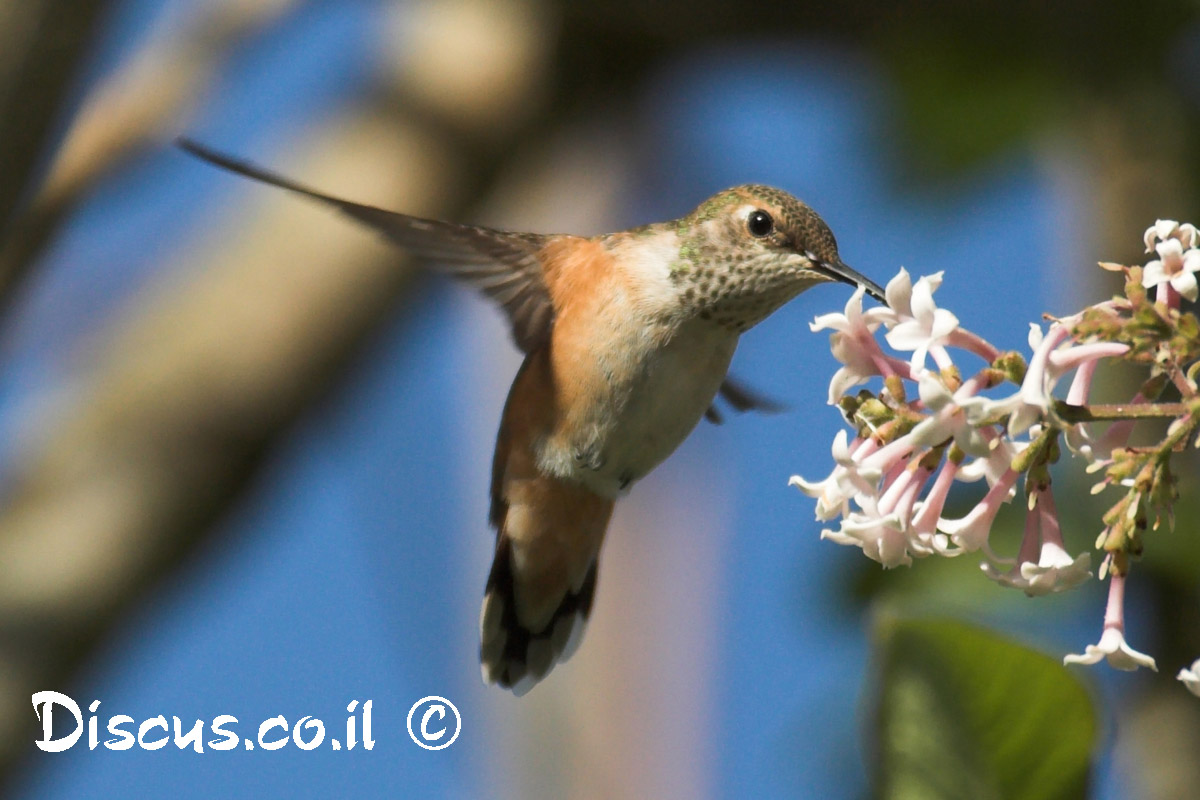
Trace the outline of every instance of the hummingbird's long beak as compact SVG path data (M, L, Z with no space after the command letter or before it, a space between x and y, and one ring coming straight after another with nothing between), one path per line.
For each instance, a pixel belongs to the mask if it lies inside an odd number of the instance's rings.
M857 286L861 286L865 289L866 293L887 305L884 290L877 284L839 260L831 262L816 262L821 271L838 281Z

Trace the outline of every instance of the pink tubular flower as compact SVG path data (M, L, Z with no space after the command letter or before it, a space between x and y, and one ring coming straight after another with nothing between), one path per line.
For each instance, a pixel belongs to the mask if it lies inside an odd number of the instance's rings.
M941 515L951 487L959 467L951 461L947 460L943 464L926 499L915 503L911 536L913 550L923 555L936 554L952 557L961 554L963 550L951 547L949 537L936 529L937 522Z
M1110 587L1104 622L1103 632L1099 644L1087 646L1084 654L1072 654L1064 657L1064 665L1073 664L1093 665L1099 662L1102 658L1107 660L1110 666L1120 670L1131 671L1143 666L1157 671L1155 660L1150 656L1130 648L1124 638L1124 586L1125 576L1114 573L1110 575Z
M1169 285L1176 293L1194 302L1200 292L1195 274L1200 269L1200 250L1193 247L1186 250L1180 238L1168 238L1154 246L1159 258L1147 263L1143 273L1143 286L1148 288Z
M991 401L981 401L981 409L984 415L1003 414L1009 417L1008 430L1011 435L1021 434L1044 418L1055 402L1053 391L1060 378L1072 370L1077 370L1077 381L1073 382L1068 402L1079 403L1086 399L1095 365L1100 359L1120 356L1128 351L1128 345L1106 342L1082 344L1071 344L1071 326L1077 322L1078 316L1053 322L1048 332L1044 334L1039 326L1031 323L1028 341L1033 354L1019 391L1009 397Z
M973 552L986 547L992 524L1001 506L1010 499L1018 474L1013 469L1008 469L997 483L991 488L986 496L965 517L958 519L938 519L937 529L949 535L952 542L966 552Z
M832 473L824 481L810 482L797 475L790 478L789 485L795 486L808 495L817 499L816 515L818 520L828 520L848 512L850 501L856 497L875 497L876 485L882 474L878 471L863 467L859 462L862 457L874 451L874 442L858 440L848 445L846 431L842 430L835 436L832 452L836 465Z
M1039 326L1030 324L1029 344L1034 351L1019 392L1016 396L1017 403L1010 417L1009 426L1010 434L1022 433L1047 413L1053 401L1052 390L1059 374L1052 366L1051 353L1070 338L1069 327L1059 322L1052 325L1044 337Z
M829 403L834 404L849 389L865 382L872 376L896 373L907 374L907 364L884 354L873 334L882 322L875 308L863 313L862 304L865 290L860 286L852 295L841 314L832 313L819 316L809 325L812 332L829 329L836 331L831 335L831 349L833 354L843 365L835 374L829 385Z
M1017 563L1009 570L1002 572L990 562L984 562L980 567L988 577L1002 585L1023 590L1027 596L1040 596L1073 588L1090 577L1090 554L1085 553L1073 559L1064 548L1052 493L1048 486L1045 491L1036 493L1033 506L1027 513L1024 532Z

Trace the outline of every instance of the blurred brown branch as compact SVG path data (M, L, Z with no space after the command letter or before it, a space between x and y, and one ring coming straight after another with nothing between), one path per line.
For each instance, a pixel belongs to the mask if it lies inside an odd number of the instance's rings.
M3 167L0 171L0 236L4 235L23 196L29 190L41 158L48 158L47 141L53 127L65 110L64 102L93 38L96 24L113 4L104 0L0 0L0 152L3 156Z
M233 214L184 265L163 272L178 278L135 297L123 318L97 343L69 398L43 414L11 479L0 512L0 776L37 737L28 697L47 685L64 685L122 611L202 540L252 480L261 459L296 417L325 392L404 296L410 273L399 266L403 255L328 211L251 184L235 184L265 210ZM418 116L396 114L397 98L420 94L405 75L381 64L376 91L329 122L313 143L292 148L306 155L276 166L339 195L434 216L482 188L494 170L467 170L529 124L529 117L493 103L498 95L531 110L547 38L525 37L518 46L488 47L457 77L456 92L426 98ZM285 7L290 0L232 0L220 7L263 10L238 16L200 15L203 22L150 47L90 97L21 231L0 256L0 294L29 263L79 197L132 153L174 132L234 40ZM487 23L507 16L512 6L474 0L456 0L464 13L482 15L478 36L499 35L511 26ZM420 34L440 39L455 34L452 25L423 28ZM486 100L492 104L486 114L463 108ZM537 20L534 4L524 18Z
M193 109L224 59L235 47L299 1L295 0L223 0L195 6L191 17L167 27L91 92L69 127L65 140L52 159L50 170L25 210L17 214L0 244L0 311L65 217L95 185L138 153L170 139ZM31 165L36 161L31 157L19 163ZM0 203L5 187L0 183ZM22 115L12 114L9 119L20 119Z
M320 391L394 305L409 280L393 248L323 211L296 203L293 198L257 190L254 211L240 215L181 274L184 278L147 295L102 345L79 390L32 447L8 493L0 521L0 762L7 761L37 738L28 704L31 691L68 680L70 672L123 606L187 551L235 496L266 447ZM352 187L356 196L383 204L423 209L445 175L436 143L367 108L305 147L304 173L326 186Z

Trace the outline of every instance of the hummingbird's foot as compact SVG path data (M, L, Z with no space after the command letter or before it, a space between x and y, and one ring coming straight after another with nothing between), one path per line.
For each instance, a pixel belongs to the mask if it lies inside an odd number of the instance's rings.
M598 471L605 465L605 460L602 454L595 445L591 445L586 448L574 447L572 452L577 465L594 471Z

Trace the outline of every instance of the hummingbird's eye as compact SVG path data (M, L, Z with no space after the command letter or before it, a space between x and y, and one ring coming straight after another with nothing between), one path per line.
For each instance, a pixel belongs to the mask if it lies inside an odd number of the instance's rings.
M754 210L747 216L747 227L749 232L752 236L760 238L767 236L773 232L774 228L774 222L770 214L762 210Z

